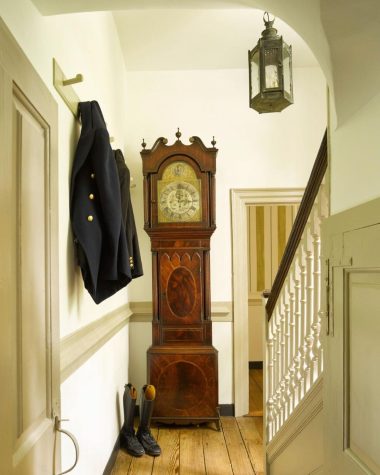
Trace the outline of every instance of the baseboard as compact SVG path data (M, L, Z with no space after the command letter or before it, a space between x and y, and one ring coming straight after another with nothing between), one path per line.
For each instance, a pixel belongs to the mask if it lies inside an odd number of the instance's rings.
M235 413L234 404L220 404L219 406L219 410L220 416L230 416L234 417ZM135 407L135 417L139 417L139 407L137 404Z
M120 433L119 436L118 436L111 454L106 466L103 472L103 475L110 475L115 464L118 453L120 449Z
M263 369L263 361L249 361L249 369Z
M232 416L232 418L235 414L235 409L234 404L220 404L219 406L219 410L220 416Z

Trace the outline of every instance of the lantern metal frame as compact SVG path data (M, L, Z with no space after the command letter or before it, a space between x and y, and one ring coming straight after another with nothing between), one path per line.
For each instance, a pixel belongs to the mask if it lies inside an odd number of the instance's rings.
M260 113L280 112L294 102L293 95L292 64L292 47L284 42L283 38L277 34L277 30L273 27L274 19L270 20L268 12L265 12L263 18L265 26L262 35L257 44L253 49L248 51L249 75L249 106ZM257 65L257 77L253 79L253 64ZM268 78L273 82L267 85Z

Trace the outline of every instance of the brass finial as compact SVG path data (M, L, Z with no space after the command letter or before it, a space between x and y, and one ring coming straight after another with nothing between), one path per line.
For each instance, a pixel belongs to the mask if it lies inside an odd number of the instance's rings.
M141 140L143 140L141 144L141 145L143 148L144 149L145 149L147 144L145 142L144 138Z
M177 138L177 140L179 140L182 134L181 133L179 128L177 128L177 131L175 135Z
M213 137L213 141L212 139L211 143L213 147L214 148L215 148L216 142L214 135Z

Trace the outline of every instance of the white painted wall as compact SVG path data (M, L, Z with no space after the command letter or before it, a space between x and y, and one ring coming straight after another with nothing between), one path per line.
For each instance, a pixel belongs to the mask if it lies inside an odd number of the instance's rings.
M380 174L380 151L378 137L380 126L380 85L379 93L331 133L331 208L332 214L345 210L380 196L380 190L378 178Z
M376 179L379 175L380 167L378 139L378 133L380 122L380 50L373 46L380 42L380 3L369 0L360 1L360 12L365 12L365 16L358 13L358 2L354 0L345 0L344 4L327 0L312 0L305 2L298 0L252 0L255 6L268 10L280 17L296 30L312 49L328 80L331 97L330 103L331 141L331 213L334 214L380 196L380 190Z
M132 194L138 230L143 228L142 204L143 200L142 179L142 168L140 152L143 137L150 148L159 136L167 137L171 145L175 140L175 132L179 126L183 134L182 140L186 145L190 136L198 134L208 147L215 134L218 149L216 183L216 218L217 228L211 240L211 291L212 301L232 301L230 189L238 188L305 187L327 122L325 80L319 68L301 68L294 71L295 104L279 114L260 115L248 108L248 76L246 70L219 70L127 72L128 107L126 116L127 132L127 156L137 185ZM232 352L232 325L217 322L213 324L214 345L219 351L219 403L232 404L232 373L233 369ZM135 301L151 301L151 263L150 240L143 231L139 234L145 273L129 290L130 300ZM146 371L145 353L149 343L143 338L143 343L130 356L131 378L135 368ZM131 330L131 340L141 341L140 327L133 324ZM144 368L140 368L142 357L144 361ZM152 332L147 326L144 332Z
M69 418L70 421L62 423L62 427L73 433L79 442L80 454L78 466L73 473L77 475L102 474L112 452L118 432L123 422L123 396L124 386L128 378L128 361L129 353L128 344L129 334L128 327L124 327L69 378L61 385L61 395L62 401L61 408L62 418ZM62 437L62 469L65 470L72 465L74 458L74 451L73 444L66 437Z
M108 13L71 14L48 17L42 17L29 0L3 0L0 5L0 13L18 42L56 99L59 106L59 164L60 188L59 192L60 226L60 272L61 337L125 303L127 291L122 291L98 306L94 304L85 290L77 267L73 265L74 259L71 232L69 222L69 184L72 162L79 133L79 127L72 114L54 89L52 81L52 58L55 57L65 73L70 76L80 72L84 75L84 82L74 87L82 100L98 100L106 120L109 132L115 139L112 147L124 149L125 141L126 75L123 59L112 15Z
M42 17L29 0L1 0L0 5L0 14L24 51L56 99L59 107L59 196L60 318L61 338L127 302L127 291L123 290L99 306L95 305L83 286L82 279L74 257L69 219L69 186L72 161L79 132L79 127L72 114L55 91L52 81L52 60L54 56L68 77L82 72L85 81L75 88L81 100L99 100L111 135L115 137L114 146L124 149L125 141L126 77L125 69L112 15L108 13L95 13L46 17ZM75 473L86 475L102 472L110 455L120 428L118 397L122 396L122 388L128 377L128 327L126 327L74 374L66 380L62 387L62 415L70 420L69 425L64 425L78 437L80 446L80 464ZM72 461L72 454L64 443L63 448L63 467L68 467Z
M230 218L230 188L304 187L306 183L327 123L326 100L326 88L324 78L319 68L301 68L294 71L295 104L279 114L260 115L248 107L248 75L246 70L131 72L127 73L128 107L126 115L127 144L126 153L138 187L133 192L134 209L139 229L143 226L142 208L143 196L142 187L141 142L144 137L149 149L160 135L167 137L170 144L175 141L175 132L179 126L183 134L182 140L186 145L190 136L198 134L208 147L215 134L218 149L216 183L216 220L217 228L211 240L211 292L213 301L228 301L232 300L231 287L231 241ZM140 243L144 259L145 275L130 288L130 300L142 301L151 299L150 242L145 233L141 233Z

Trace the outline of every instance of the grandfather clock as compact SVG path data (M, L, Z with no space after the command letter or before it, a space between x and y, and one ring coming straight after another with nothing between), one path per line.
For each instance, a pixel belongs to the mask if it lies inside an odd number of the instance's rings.
M212 345L211 300L210 295L210 238L215 229L215 175L217 150L213 139L211 148L207 148L198 137L190 137L190 145L184 145L180 140L181 132L176 133L177 139L173 145L167 145L167 139L159 137L149 151L143 141L141 154L143 163L144 187L144 227L151 240L152 262L153 298L152 344L147 355L149 382L156 387L156 397L153 420L170 423L195 423L215 421L219 430L218 399L218 352Z

